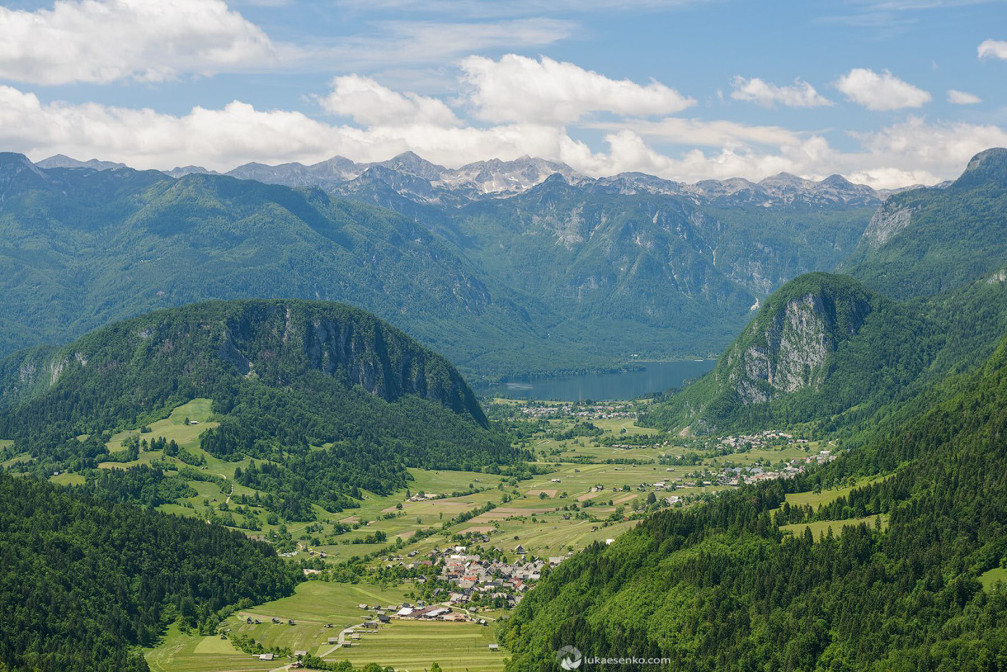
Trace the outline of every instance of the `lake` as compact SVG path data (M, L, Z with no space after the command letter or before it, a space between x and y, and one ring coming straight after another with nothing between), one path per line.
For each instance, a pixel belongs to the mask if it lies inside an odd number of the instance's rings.
M584 374L519 381L476 387L474 391L479 395L526 399L566 401L597 400L620 400L631 399L681 386L687 380L697 378L711 370L715 366L716 360L652 362L639 363L639 369L621 372Z

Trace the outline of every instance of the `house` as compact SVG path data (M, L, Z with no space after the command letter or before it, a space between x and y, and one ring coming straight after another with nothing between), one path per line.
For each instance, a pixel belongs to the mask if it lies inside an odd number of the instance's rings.
M338 637L330 637L326 640L329 645L333 645L338 643Z
M270 661L274 660L274 654L272 653L263 653L258 656L259 661Z
M390 617L386 615L383 614L378 616L378 619L380 623L386 624L390 622Z
M491 651L498 651L499 649L499 645L497 644L489 644L487 648Z
M408 607L404 607L397 612L396 611L396 615L400 617L407 617L413 614L414 609Z
M297 650L293 652L294 657L296 658L300 658L306 656L308 652L305 650Z

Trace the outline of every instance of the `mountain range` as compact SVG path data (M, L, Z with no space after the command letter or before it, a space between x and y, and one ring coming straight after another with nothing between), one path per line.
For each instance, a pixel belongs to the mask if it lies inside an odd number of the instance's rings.
M954 183L892 196L873 218L854 255L834 273L813 273L791 280L770 296L706 377L657 404L642 422L669 430L742 434L768 427L831 441L821 465L802 473L724 491L701 505L660 511L609 545L597 544L556 569L530 593L501 630L513 654L507 672L555 669L560 647L576 647L579 656L620 660L612 669L641 669L628 658L661 660L659 669L971 670L998 669L1007 652L1002 616L1007 605L1002 577L1007 560L1005 474L1007 470L1007 274L1004 264L1007 149L978 154Z
M808 271L831 269L852 253L884 194L834 176L818 183L783 175L756 184L742 180L684 185L637 173L591 180L560 164L533 159L484 162L449 171L408 153L379 164L356 164L340 157L317 165L243 166L224 177L189 168L171 172L137 171L111 163L55 157L33 164L21 155L0 154L0 267L9 307L0 318L0 350L5 353L41 342L64 341L105 323L158 308L211 298L288 297L345 301L371 311L448 356L470 375L485 379L619 365L631 359L709 356L719 351L747 321L754 306L785 281Z
M753 428L788 422L815 422L828 429L885 414L885 409L901 405L950 373L966 370L986 358L1007 329L1007 242L1004 236L1007 199L1007 150L989 150L974 157L958 180L938 188L920 189L892 196L873 217L854 254L838 268L851 275L809 274L789 282L767 299L758 314L724 352L712 374L652 410L649 420L667 427L690 425L693 430Z

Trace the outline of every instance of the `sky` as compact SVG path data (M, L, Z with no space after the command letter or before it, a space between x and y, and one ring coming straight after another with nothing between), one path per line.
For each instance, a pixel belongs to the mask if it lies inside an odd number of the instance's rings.
M408 150L448 168L495 157L506 160L529 156L561 161L592 177L636 170L683 182L738 177L759 180L783 171L818 180L834 173L883 189L955 178L975 152L1007 142L1007 0L507 0L74 0L48 1L17 0L0 3L0 151L21 151L35 161L60 153L82 160L97 158L157 170L194 164L223 172L246 162L310 164L339 155L361 162L381 161Z

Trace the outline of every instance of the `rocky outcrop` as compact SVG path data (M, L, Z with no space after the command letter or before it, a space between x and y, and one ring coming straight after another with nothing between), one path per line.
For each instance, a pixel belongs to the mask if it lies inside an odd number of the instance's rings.
M60 385L100 390L121 384L133 385L138 398L155 399L176 395L211 396L218 391L232 389L240 380L253 378L270 387L279 389L308 386L321 387L361 388L391 403L410 394L438 403L485 426L489 425L472 391L450 362L369 313L339 303L293 300L211 301L159 311L101 329L58 351L39 351L11 357L0 365L0 406L16 404Z
M891 199L879 208L872 217L861 239L861 243L870 249L876 249L880 247L897 234L908 227L912 221L913 208L906 206L898 199Z
M717 376L721 386L733 390L743 404L760 403L807 388L817 388L824 378L828 356L845 340L856 334L868 314L873 310L869 295L849 279L820 273L805 276L785 286L769 300L754 321L728 350L718 365Z

